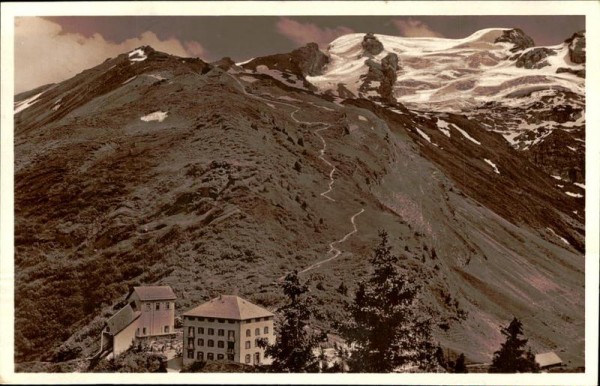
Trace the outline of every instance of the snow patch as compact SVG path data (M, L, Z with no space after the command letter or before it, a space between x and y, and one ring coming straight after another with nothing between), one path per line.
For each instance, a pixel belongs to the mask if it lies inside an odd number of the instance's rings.
M586 188L584 184L579 183L575 183L573 184L585 190Z
M124 85L130 82L136 78L138 76L134 76L130 78L123 82L122 85Z
M156 121L161 122L167 117L168 113L160 111L156 111L156 112L151 113L140 118L141 120L145 122Z
M147 57L143 49L142 48L138 48L128 54L129 58L130 61L135 62L139 62L143 61L147 59Z
M238 66L241 66L250 62L256 58L253 58L255 57L251 58L245 61L241 62L234 63Z
M60 107L62 105L58 104L54 106L52 110L55 111L57 111Z
M167 79L158 74L146 74L146 76L159 80L165 80Z
M40 93L35 95L25 100L18 102L17 101L14 105L14 114L16 114L28 108L32 105L37 102L37 99L44 93L42 92Z
M302 102L298 99L297 99L287 96L282 96L278 97L278 99L283 100L289 101L292 102Z
M553 178L558 180L562 180L563 179L559 176L553 175L550 177L554 177Z
M466 138L472 142L478 145L481 145L481 143L469 135L467 132L460 128L456 125L452 124L453 127L457 130Z
M421 130L418 128L416 128L416 130L420 136L427 140L430 144L431 142L431 140L429 136Z
M553 235L557 237L566 244L568 245L572 245L566 239L560 236L552 229L548 227L546 229L550 231Z
M257 81L259 79L249 76L239 76L239 79L249 83L253 83Z
M361 115L358 115L358 119L361 121L368 121L367 118Z
M490 165L494 169L495 173L500 174L500 173L495 163L494 164L491 160L487 159L484 159L485 162Z
M578 198L582 198L584 196L578 193L568 192L568 191L564 193L572 197Z
M437 126L440 131L449 138L451 137L449 126L448 122L445 121L438 118L437 122L436 123Z

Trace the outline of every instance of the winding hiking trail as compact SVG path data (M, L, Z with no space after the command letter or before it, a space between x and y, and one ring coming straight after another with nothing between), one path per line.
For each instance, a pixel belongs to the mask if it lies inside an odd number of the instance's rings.
M326 126L316 130L313 133L321 139L323 146L319 153L319 158L331 168L329 175L328 189L319 195L333 202L337 201L328 194L333 191L333 186L335 182L334 175L336 168L332 163L325 158L325 154L327 147L327 143L325 139L319 132L329 129L331 125L325 122L318 121L316 122L303 121L296 118L295 114L300 111L300 107L284 102L264 98L247 92L244 85L235 77L230 74L226 74L230 77L239 85L243 93L249 97L263 102L269 105L272 103L282 104L295 110L289 115L295 122L312 126L317 125L322 125ZM322 265L335 259L341 255L342 251L335 246L342 243L352 235L358 231L355 221L356 217L363 213L366 210L362 207L361 210L350 217L350 223L352 224L353 230L344 235L341 239L334 241L329 244L330 250L326 253L329 255L333 253L331 257L321 260L298 272L300 274L310 271ZM281 282L285 277L285 274L276 280Z
M315 263L304 269L297 274L301 274L311 270L319 267L323 264L333 260L339 256L342 252L341 250L335 247L335 245L342 243L347 240L350 236L358 231L357 226L356 228L355 218L364 212L364 207L360 211L351 216L350 221L353 227L352 231L348 233L342 238L329 244L330 250L329 248L328 254L331 254L333 251L333 256Z

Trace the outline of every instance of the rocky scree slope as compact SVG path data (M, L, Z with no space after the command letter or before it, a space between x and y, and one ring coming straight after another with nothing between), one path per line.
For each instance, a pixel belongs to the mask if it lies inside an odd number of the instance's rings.
M422 298L435 318L435 336L443 345L478 361L487 361L502 339L497 328L514 315L524 320L534 350L559 350L564 360L580 365L583 359L584 198L565 194L556 184L557 180L476 119L460 113L410 110L401 104L323 94L306 83L310 73L322 71L328 59L311 47L238 64L226 60L210 65L199 60L169 56L144 47L110 60L67 81L16 97L15 132L15 233L16 361L62 360L89 355L96 350L102 323L114 312L131 284L169 284L178 293L177 311L183 311L219 293L236 293L271 309L282 300L276 279L293 269L302 270L327 259L304 274L318 302L317 324L330 329L343 317L340 310L347 296L334 290L342 281L351 289L369 270L367 261L380 229L388 230L396 250L403 255L402 266L427 285ZM353 231L352 218L357 231L337 245L342 254L330 260L329 245Z

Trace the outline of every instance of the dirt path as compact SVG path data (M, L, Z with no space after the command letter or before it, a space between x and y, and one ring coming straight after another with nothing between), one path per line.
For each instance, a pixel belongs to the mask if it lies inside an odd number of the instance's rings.
M295 110L289 115L296 123L300 123L308 125L322 125L326 126L316 130L313 133L321 139L323 146L319 153L319 158L331 168L329 175L328 189L319 195L335 203L336 200L327 195L332 192L335 181L334 176L336 168L332 163L325 158L325 154L327 147L327 143L325 139L319 132L329 129L331 125L325 122L318 121L316 122L303 121L296 118L295 115L301 108L288 103L275 100L266 99L256 95L247 92L244 85L236 78L232 75L228 74L238 84L245 95L268 104L275 103L283 105ZM330 250L326 253L331 256L323 260L321 260L298 272L300 274L310 271L320 266L337 258L343 252L335 246L342 243L352 235L358 231L355 221L355 218L364 212L364 207L361 210L350 217L350 223L352 224L353 230L346 234L340 239L329 244ZM277 279L280 281L284 280L285 275Z
M334 246L342 243L346 241L350 236L358 231L357 226L356 228L355 218L364 212L364 208L358 212L351 216L350 221L354 229L348 233L340 239L329 244L330 248L328 254L334 253L332 256L328 258L315 263L299 272L301 274L319 267L323 264L333 260L339 256L343 252Z

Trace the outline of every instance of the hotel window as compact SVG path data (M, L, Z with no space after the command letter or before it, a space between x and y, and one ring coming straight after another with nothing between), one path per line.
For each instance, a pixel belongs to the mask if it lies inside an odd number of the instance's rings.
M223 319L218 319L218 322L221 323L225 323L225 320Z
M250 341L246 341L245 343L245 347L246 349L250 349L251 347L251 343Z
M198 334L204 334L204 327L198 327Z
M207 356L207 360L213 360L214 358L214 354L212 353L208 353Z
M250 337L251 335L251 331L252 330L248 329L246 331L246 337Z
M203 352L199 351L198 353L197 351L197 359L198 361L202 361L204 358Z
M260 352L256 352L255 354L254 361L255 364L259 364L260 362Z
M218 341L217 343L217 347L220 348L224 348L224 341Z
M218 336L224 336L224 329L219 329L218 332Z
M224 354L218 354L217 356L217 360L223 360L224 358Z
M228 330L228 339L233 340L231 339L235 339L235 331L233 330Z
M165 308L168 310L171 308L171 306L170 308L171 304L170 302L166 302L165 304Z
M250 354L246 354L245 358L245 362L246 364L250 364L251 360L251 356Z
M214 335L214 329L212 328L208 328L208 335Z
M268 334L269 332L269 328L270 327L266 326L264 328L264 334Z
M259 347L259 340L261 339L257 338L255 339L255 343L254 347Z
M255 336L261 335L260 334L260 328L256 328L255 331Z
M152 307L151 303L145 303L146 312L147 311L151 311Z
M200 338L198 340L198 346L204 346L204 339Z
M143 330L142 335L146 335L146 327L143 327Z
M233 324L236 322L233 320L228 320L228 323Z
M208 322L214 322L214 318L208 318L208 320L207 318Z
M194 327L188 327L188 335L193 335L194 331Z
M164 326L164 331L165 333L169 333L169 326Z
M158 302L155 304L156 310L160 310L160 303Z
M214 341L212 340L208 340L207 345L209 347L214 347Z
M188 359L193 359L194 357L194 350L188 350Z

